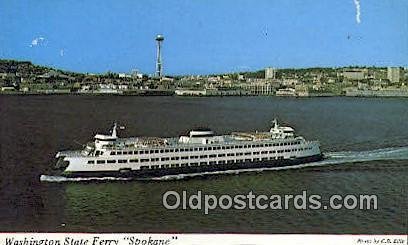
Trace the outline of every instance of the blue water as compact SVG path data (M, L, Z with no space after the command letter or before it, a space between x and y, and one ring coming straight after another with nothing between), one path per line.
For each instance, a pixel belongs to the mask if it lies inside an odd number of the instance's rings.
M156 232L226 232L273 233L363 233L376 234L380 233L403 234L407 232L408 116L408 99L320 98L225 97L213 98L85 96L0 96L0 184L0 231L19 231ZM270 170L234 171L212 175L172 176L156 179L139 181L123 179L68 179L48 175L55 154L58 150L79 148L78 142L85 143L97 132L107 132L114 120L126 126L126 130L119 132L123 136L176 136L194 126L207 126L219 133L244 130L267 130L275 116L283 123L293 126L299 134L308 139L319 140L327 158L321 162ZM203 193L216 195L247 193L251 191L261 194L296 194L306 190L311 193L327 196L333 194L377 194L379 210L222 210L218 209L207 215L197 210L166 210L162 205L162 194L168 190L195 192L200 189Z

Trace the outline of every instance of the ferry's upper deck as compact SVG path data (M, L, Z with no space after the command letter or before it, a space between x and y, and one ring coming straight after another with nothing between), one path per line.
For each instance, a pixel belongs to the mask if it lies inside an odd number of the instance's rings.
M192 130L186 135L178 137L167 138L151 137L141 137L121 138L117 137L116 124L114 125L111 135L106 135L98 134L94 136L95 141L87 145L90 147L100 149L111 149L134 148L145 148L168 147L182 147L190 145L214 145L223 144L227 145L232 144L243 144L253 142L282 141L286 141L295 139L304 140L301 136L295 136L295 132L293 128L279 126L276 120L273 120L273 126L269 132L233 132L227 135L217 135L211 130L207 128L199 128Z

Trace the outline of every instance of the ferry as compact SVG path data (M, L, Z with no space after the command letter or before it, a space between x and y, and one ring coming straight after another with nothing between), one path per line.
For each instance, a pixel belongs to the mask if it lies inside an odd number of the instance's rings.
M61 175L67 177L129 177L144 178L183 174L245 169L270 168L295 165L318 161L323 158L318 141L309 141L300 136L295 134L293 127L281 126L274 119L272 128L265 132L234 132L224 135L216 135L210 128L198 128L191 130L188 134L173 138L143 137L119 138L117 132L118 128L116 122L110 134L96 134L93 141L86 144L83 149L74 151L61 151L56 154L56 162L55 167L61 171Z

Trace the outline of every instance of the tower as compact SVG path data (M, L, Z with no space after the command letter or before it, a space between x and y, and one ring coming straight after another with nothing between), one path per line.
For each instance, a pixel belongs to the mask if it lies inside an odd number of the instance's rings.
M387 76L388 80L389 80L393 83L399 83L400 79L400 68L398 67L388 67L387 70Z
M156 77L161 78L163 75L162 61L161 54L161 49L162 43L164 39L163 35L159 34L158 34L155 39L157 43L157 51L156 68Z

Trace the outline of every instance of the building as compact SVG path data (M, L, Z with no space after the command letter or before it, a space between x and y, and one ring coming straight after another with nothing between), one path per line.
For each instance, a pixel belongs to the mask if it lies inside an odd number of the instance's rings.
M347 69L342 72L342 76L347 79L352 80L362 80L366 77L367 71L364 69Z
M274 68L269 67L265 69L265 79L275 79L276 77L276 69Z
M248 91L250 95L271 95L274 93L274 89L272 85L270 83L260 82L253 82L255 83L250 83L244 84L241 86L244 91Z
M177 89L179 90L175 90L175 94L178 96L205 96L207 94L206 91L207 90L193 90Z
M398 67L388 67L387 70L387 79L393 83L399 83L400 79L400 68Z
M296 96L297 94L295 89L293 88L287 88L283 89L278 89L276 92L276 96Z

